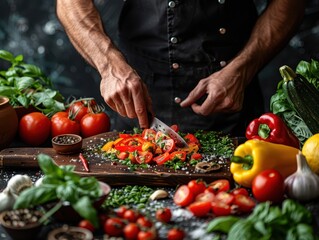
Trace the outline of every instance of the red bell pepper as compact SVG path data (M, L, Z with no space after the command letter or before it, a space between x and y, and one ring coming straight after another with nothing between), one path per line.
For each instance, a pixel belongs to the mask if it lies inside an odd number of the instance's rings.
M278 115L271 113L265 113L258 118L253 120L248 126L246 130L246 139L257 139L269 142L281 144L291 146L299 149L300 145L299 139L295 136L291 130L282 119Z

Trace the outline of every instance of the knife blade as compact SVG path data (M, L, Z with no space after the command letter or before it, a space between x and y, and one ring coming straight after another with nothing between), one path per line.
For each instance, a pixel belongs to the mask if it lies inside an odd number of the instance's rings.
M188 145L184 139L175 131L163 122L157 118L155 117L153 117L151 121L150 128L156 130L156 131L160 131L166 134L172 138L176 143L179 147L183 147L184 148L188 147Z

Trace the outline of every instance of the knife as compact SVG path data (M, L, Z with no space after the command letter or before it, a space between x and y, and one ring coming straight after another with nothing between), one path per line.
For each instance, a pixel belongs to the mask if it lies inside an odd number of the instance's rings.
M150 114L149 112L148 115L150 122L150 128L155 130L156 131L160 131L169 136L174 140L179 147L185 148L189 147L185 140L175 131L163 122L157 118L152 116L151 112Z

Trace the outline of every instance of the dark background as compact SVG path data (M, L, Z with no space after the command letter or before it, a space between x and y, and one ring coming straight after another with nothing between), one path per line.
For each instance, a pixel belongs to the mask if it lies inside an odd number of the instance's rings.
M87 64L70 43L56 16L55 9L55 1L15 0L0 0L0 48L11 52L16 55L20 54L24 55L25 61L39 66L53 82L55 87L67 98L71 96L78 97L95 97L99 102L103 102L99 90L99 75L96 70ZM288 65L294 68L302 60L319 59L319 0L308 0L304 19L298 31L283 50L260 72L260 79L263 90L263 95L265 99L265 111L269 111L269 101L271 96L275 93L277 84L280 79L278 68L283 65ZM117 18L123 1L117 0L95 0L97 6L100 11L105 24L105 28L116 43L116 36L115 34ZM267 1L255 0L259 11L264 8ZM0 70L3 69L3 63L0 62Z

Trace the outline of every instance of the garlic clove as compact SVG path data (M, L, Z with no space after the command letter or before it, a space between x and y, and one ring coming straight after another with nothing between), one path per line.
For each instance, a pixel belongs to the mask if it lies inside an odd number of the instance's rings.
M149 199L152 201L159 199L167 198L168 196L168 192L164 190L160 189L155 191L150 195Z
M17 196L13 194L9 188L5 188L0 194L0 212L2 212L8 210L12 210L17 197Z
M33 183L30 177L26 175L17 174L10 178L10 179L7 184L7 188L9 188L12 194L19 195L23 190L32 186L33 184Z

